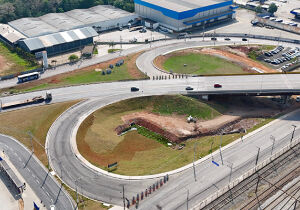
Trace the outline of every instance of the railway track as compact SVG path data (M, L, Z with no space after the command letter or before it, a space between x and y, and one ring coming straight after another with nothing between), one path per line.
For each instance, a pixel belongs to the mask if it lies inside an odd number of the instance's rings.
M267 165L263 168L259 170L254 174L243 181L230 190L225 193L221 196L207 205L203 209L211 210L212 209L226 209L230 206L242 195L256 188L258 177L261 179L268 180L268 178L278 172L278 170L283 170L286 165L291 162L296 160L300 161L300 144L297 144L292 148L288 151ZM253 206L258 206L258 204L253 203ZM270 195L265 198L266 200ZM243 209L249 209L248 207ZM300 201L298 204L300 205ZM251 206L249 206L251 210Z

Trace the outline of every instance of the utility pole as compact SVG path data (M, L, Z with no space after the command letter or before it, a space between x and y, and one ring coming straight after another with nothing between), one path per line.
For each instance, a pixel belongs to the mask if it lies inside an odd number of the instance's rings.
M29 137L30 136L31 145L32 149L32 153L34 153L33 137L32 134L29 130L28 133Z
M293 126L293 130L292 135L290 142L291 143L293 139L295 130L297 126L295 125L291 125Z
M271 135L270 138L273 142L272 144L271 155L272 156L274 148L275 141L275 137Z
M79 178L75 180L76 194L76 202L77 204L76 209L78 209L78 205L79 201L78 196L77 181L82 177L79 177Z
M214 143L214 141L212 141L211 146L210 152L211 152L212 161L213 161L212 148L212 147Z
M221 132L220 141L220 146L219 146L221 161L222 161L222 165L224 165L223 160L221 148L222 146L222 139L223 131Z
M195 144L194 142L194 156L193 165L194 175L195 183L197 181L196 177L195 164L195 155L196 151L195 150L196 150L196 146L197 142Z
M259 159L260 147L258 147L258 152L256 158L255 166L257 166L258 160Z
M187 190L187 210L189 209L188 200L189 202L189 190Z
M124 185L122 186L123 192L123 202L124 210L126 209L125 204L125 186Z

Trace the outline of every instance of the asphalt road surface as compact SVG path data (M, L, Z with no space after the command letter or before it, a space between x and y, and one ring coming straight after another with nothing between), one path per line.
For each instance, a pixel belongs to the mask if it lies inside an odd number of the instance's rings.
M148 95L171 94L186 93L185 87L192 86L195 91L205 94L212 92L218 92L224 94L242 90L247 91L255 91L259 93L277 91L282 90L288 92L292 90L300 90L300 75L267 75L204 77L181 79L122 82L95 84L61 88L51 90L53 97L53 103L78 99L88 99L65 112L62 116L55 121L48 133L48 153L51 165L58 175L65 183L85 196L109 203L123 205L122 186L125 185L125 197L130 199L139 192L144 191L146 187L155 182L156 178L139 180L117 179L103 174L91 169L76 157L70 143L73 130L78 120L84 115L105 105L127 98ZM228 175L230 170L227 164L233 164L232 180L254 166L254 160L257 150L257 146L261 148L260 160L264 159L270 155L271 143L268 136L273 135L276 139L275 151L288 144L291 138L292 125L300 126L298 119L300 114L297 112L281 120L250 137L245 139L243 143L238 143L222 151L224 165L216 166L211 163L211 159L199 162L195 167L195 176L192 168L170 176L170 181L147 199L140 203L140 209L153 209L162 207L162 209L185 209L187 205L191 207L228 183ZM5 137L0 136L1 142L19 153L22 161L29 160L27 167L32 163L36 166L28 169L39 176L41 180L45 179L45 170L38 168L36 161L31 161L24 151L16 145L11 145ZM48 206L59 192L59 185L49 178L49 189L45 190L49 194L54 193L48 199L41 194L41 198ZM38 91L29 93L0 98L4 102L27 99L39 95L44 95L46 91ZM58 203L57 205L69 205L69 207L61 206L57 209L71 209L71 201L62 200L62 204ZM140 88L139 92L135 93L129 92L132 85ZM216 162L220 163L220 156L217 151L213 156ZM220 83L223 87L217 90L212 86L216 83ZM11 160L19 169L23 165L15 160ZM22 174L26 180L31 178L20 169ZM294 138L298 138L300 134L297 130ZM34 184L29 179L28 183ZM35 186L31 187L36 190Z
M38 206L42 206L45 205L47 209L50 209L50 205L55 205L57 209L75 209L75 204L73 200L69 195L64 189L47 170L37 158L27 149L16 140L11 137L0 134L0 147L9 158L10 161L12 162L19 172L34 191L43 203L37 203Z
M151 51L146 55L152 54L151 56L155 55L157 56L169 49L175 49L177 44L184 47L189 46L210 46L219 45L242 44L267 44L278 45L279 43L274 41L254 39L248 39L248 42L242 42L240 38L231 38L231 41L224 41L224 39L220 37L216 42L211 41L209 37L202 39L203 38L183 39L177 39L165 41L159 41L154 43L148 44L143 44L136 47L131 48L121 51L121 53L114 53L90 59L82 60L76 63L71 65L69 64L63 65L47 71L41 75L41 79L46 78L63 73L72 71L77 69L82 68L102 62L117 58L121 56L125 56L130 54L151 49L155 49ZM162 73L157 71L153 71L153 69L147 68L153 66L139 64L141 70L146 73L150 76L157 75L161 75ZM12 79L0 81L0 88L6 88L11 87L17 85L17 78ZM295 44L287 43L281 43L280 44L284 46L296 46ZM149 61L150 57L149 57L145 61ZM168 46L165 48L162 46ZM151 61L154 59L151 57ZM141 56L140 61L142 57Z

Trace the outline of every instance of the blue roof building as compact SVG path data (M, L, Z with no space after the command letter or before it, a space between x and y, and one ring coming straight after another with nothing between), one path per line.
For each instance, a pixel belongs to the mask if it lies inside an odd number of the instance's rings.
M135 4L135 12L141 16L155 21L166 27L175 31L180 31L196 26L204 26L209 24L215 22L226 19L230 19L235 18L235 13L233 4L233 0L134 0Z

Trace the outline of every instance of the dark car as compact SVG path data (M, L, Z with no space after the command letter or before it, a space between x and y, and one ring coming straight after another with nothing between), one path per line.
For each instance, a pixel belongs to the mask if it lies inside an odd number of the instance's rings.
M189 86L185 88L187 89L185 90L193 90L193 88Z
M139 91L139 88L135 87L131 87L131 92L134 92Z
M247 41L247 39L246 38L242 38L242 41Z
M230 41L231 39L227 37L223 40Z
M221 88L222 86L223 85L216 83L218 84L214 84L214 88Z
M211 37L211 40L216 41L218 39L215 37Z

